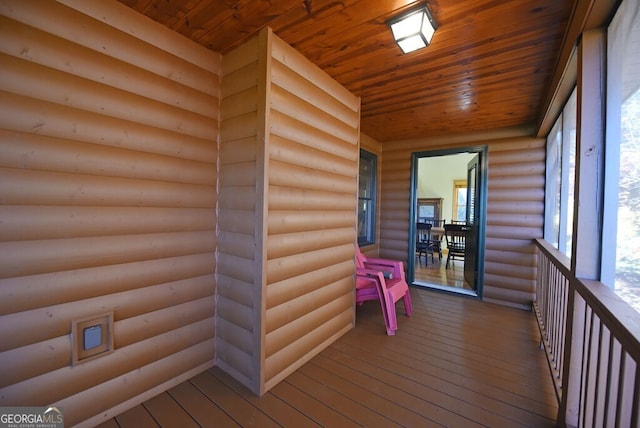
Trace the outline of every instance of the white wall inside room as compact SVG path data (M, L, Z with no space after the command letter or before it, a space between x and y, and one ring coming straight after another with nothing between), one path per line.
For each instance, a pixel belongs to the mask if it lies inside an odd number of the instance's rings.
M476 155L471 153L461 153L459 154L420 158L418 164L419 170L417 186L417 192L418 198L443 198L442 213L442 218L448 222L452 219L453 213L453 193L455 180L466 180L467 163Z

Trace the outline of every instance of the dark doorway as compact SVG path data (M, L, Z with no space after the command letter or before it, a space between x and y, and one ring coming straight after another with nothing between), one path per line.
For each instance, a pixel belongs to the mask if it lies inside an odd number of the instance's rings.
M482 292L486 214L486 168L487 150L485 146L479 146L412 153L411 192L408 267L408 280L414 285L481 297Z

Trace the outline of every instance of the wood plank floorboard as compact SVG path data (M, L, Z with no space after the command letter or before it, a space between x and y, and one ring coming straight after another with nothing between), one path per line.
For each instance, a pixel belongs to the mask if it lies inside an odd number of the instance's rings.
M154 428L159 427L157 423L143 405L138 405L119 415L115 419L117 423L120 427Z
M228 415L241 426L270 427L275 427L279 426L272 418L240 397L230 388L214 376L211 372L207 371L191 379L191 381L202 393L215 403Z
M433 262L430 255L427 265L424 262L424 257L416 258L414 265L414 280L420 282L436 284L456 288L461 288L471 290L472 286L464 277L464 261L457 260L450 262L449 268L446 268L446 260L447 256L446 249L442 259L439 259L436 253Z
M232 389L249 403L259 409L266 414L268 414L277 422L282 425L287 425L299 427L309 426L313 426L312 421L298 410L289 404L283 401L274 394L266 394L262 397L258 397L236 381L229 375L216 368L210 370L214 375Z
M300 385L300 382L296 382L296 375L292 378L280 383L271 390L273 394L295 407L313 421L316 426L331 427L355 427L359 426L355 421L342 414L338 409L333 408L330 402L324 402L321 395L316 389L302 390L295 386L296 384ZM324 394L324 400L328 397Z
M356 309L356 327L261 397L256 396L218 368L213 368L102 424L100 428L157 427L230 427L234 426L261 427L338 427L362 426L369 427L555 427L557 403L544 353L539 347L540 337L532 312L482 302L474 299L413 287L411 291L414 313L406 318L402 302L397 305L399 328L395 336L386 336L380 305L375 302L367 302Z
M143 405L147 411L151 414L156 422L161 426L171 426L189 428L199 426L191 416L167 393L160 394L144 403Z
M169 390L168 392L184 410L187 413L191 416L198 425L205 427L223 426L228 427L241 426L211 400L207 397L190 382L184 382Z

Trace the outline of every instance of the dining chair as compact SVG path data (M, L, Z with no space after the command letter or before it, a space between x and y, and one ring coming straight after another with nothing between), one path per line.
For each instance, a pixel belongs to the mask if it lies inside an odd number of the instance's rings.
M428 265L428 260L429 254L431 254L432 262L434 261L434 249L432 243L431 230L433 226L431 223L423 222L417 222L416 225L416 254L418 258L419 263L421 264L421 256L424 255L425 257L425 265Z
M442 260L442 242L444 231L443 225L447 222L443 219L441 220L434 220L431 222L433 226L432 226L431 230L429 246L432 253L437 253L439 257L439 260ZM433 263L433 256L432 261Z
M445 268L448 268L450 261L459 260L464 260L465 256L466 242L466 238L470 227L465 224L445 224L444 226L446 243L448 250L447 258Z
M359 246L356 246L356 303L360 305L369 300L379 300L380 302L387 335L394 335L398 327L395 304L403 298L406 317L412 314L412 304L408 285L406 281L402 261L366 257L360 250Z

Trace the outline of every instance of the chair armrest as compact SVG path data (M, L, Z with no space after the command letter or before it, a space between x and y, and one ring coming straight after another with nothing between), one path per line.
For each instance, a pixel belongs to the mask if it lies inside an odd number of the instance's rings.
M375 270L381 271L385 273L385 277L389 278L400 279L405 279L405 275L402 261L386 259L370 258L366 258L364 261L365 268Z
M356 268L356 277L366 278L368 280L373 280L379 283L383 291L386 292L387 288L384 275L382 271L376 269Z

